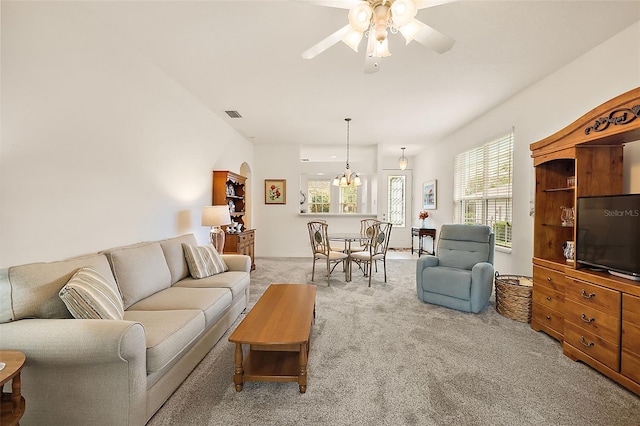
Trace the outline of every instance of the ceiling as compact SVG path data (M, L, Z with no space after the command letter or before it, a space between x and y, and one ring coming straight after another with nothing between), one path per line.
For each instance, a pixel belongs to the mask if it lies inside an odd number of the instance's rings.
M640 1L459 1L420 10L416 18L455 39L456 43L449 52L438 54L415 42L405 46L401 34L389 35L392 56L381 61L380 71L374 74L363 74L365 38L358 54L340 42L312 60L302 59L301 53L347 23L346 10L314 5L309 1L200 1L86 2L82 5L114 36L146 57L254 144L289 144L341 146L340 157L344 154L346 128L344 118L351 117L351 144L356 145L380 144L386 153L400 154L400 147L407 147L406 154L410 156L562 67L640 19ZM237 110L243 118L229 119L225 110Z

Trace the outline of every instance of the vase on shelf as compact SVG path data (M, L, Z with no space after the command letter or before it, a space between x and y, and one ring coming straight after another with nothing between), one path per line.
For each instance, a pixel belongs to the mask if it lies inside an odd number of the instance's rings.
M420 227L423 228L430 228L430 222L429 218L424 218L426 219L422 219L421 222Z

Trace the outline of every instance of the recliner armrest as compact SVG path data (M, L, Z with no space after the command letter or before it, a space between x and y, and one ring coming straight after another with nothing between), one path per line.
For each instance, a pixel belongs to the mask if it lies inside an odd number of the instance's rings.
M472 269L471 302L471 311L475 313L479 312L485 305L491 294L493 286L494 268L492 264L487 262L481 262L474 265Z
M439 258L435 256L431 255L427 255L423 257L420 257L416 263L416 275L417 295L420 300L424 301L424 296L423 298L424 291L422 286L423 282L423 270L429 267L434 267L439 265Z

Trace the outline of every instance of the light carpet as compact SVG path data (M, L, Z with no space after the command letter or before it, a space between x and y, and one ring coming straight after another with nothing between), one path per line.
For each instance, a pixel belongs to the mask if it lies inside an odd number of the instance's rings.
M536 333L528 325L501 316L495 310L493 296L488 306L477 315L422 303L417 299L415 285L415 260L388 260L388 282L384 283L382 269L374 274L371 289L360 272L354 271L352 283L345 283L339 266L333 273L330 287L316 270L317 316L313 329L308 371L308 387L305 394L299 394L297 383L246 382L242 392L236 392L232 380L234 365L234 345L228 341L229 331L149 422L149 426L170 425L289 425L304 423L338 425L364 424L383 425L640 425L640 398L596 371L563 355L561 344L543 333ZM311 260L302 258L258 258L251 282L251 307L270 283L311 283Z

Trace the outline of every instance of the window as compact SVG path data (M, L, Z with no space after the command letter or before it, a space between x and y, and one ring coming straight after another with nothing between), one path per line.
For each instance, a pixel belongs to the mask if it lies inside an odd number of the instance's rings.
M357 213L357 187L353 186L346 187L340 187L340 213Z
M406 182L406 176L400 175L388 177L388 209L387 216L390 222L395 226L404 227L405 225L405 214Z
M308 180L308 208L310 213L330 213L330 192L331 188L330 184L330 180Z
M456 223L469 224L482 224L491 226L494 232L497 246L510 248L512 239L512 200L513 130L507 134L480 147L461 153L455 157L454 172L454 214Z

